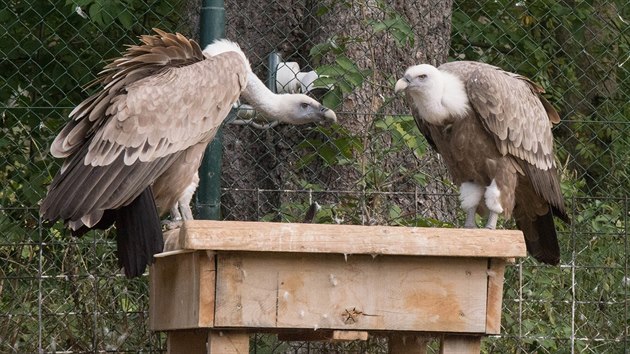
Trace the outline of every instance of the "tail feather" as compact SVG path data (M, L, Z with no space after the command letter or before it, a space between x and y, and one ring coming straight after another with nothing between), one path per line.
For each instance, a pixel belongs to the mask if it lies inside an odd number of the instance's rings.
M559 218L567 224L570 225L571 223L571 221L569 217L564 209L560 209L554 206L551 206L552 211L553 215L554 216Z
M528 252L536 259L541 262L552 265L558 265L560 258L560 251L551 208L545 215L538 216L534 219L526 217L515 217L518 228L523 231Z
M101 218L94 226L90 227L83 225L76 229L71 230L72 236L76 237L80 237L89 231L95 229L102 230L106 230L113 225L116 219L116 210L105 210Z
M164 245L160 221L150 186L142 192L132 203L117 210L115 224L117 231L117 241L118 265L124 268L126 276L130 278L139 276L143 274L147 265L153 264L153 255L163 251Z

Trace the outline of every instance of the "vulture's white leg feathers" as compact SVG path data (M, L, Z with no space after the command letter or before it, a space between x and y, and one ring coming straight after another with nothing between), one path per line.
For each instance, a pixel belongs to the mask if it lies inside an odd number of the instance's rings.
M553 220L553 215L566 222L570 222L564 206L553 151L552 123L560 122L559 114L542 95L544 89L525 77L504 71L497 67L477 62L461 61L447 63L437 67L425 64L409 67L395 86L395 92L405 92L407 101L419 129L431 145L442 157L455 183L461 186L460 201L467 214L465 227L474 227L475 212L489 210L486 228L495 228L500 213L507 218L514 216L518 228L524 232L528 252L541 262L557 265L561 256ZM483 197L485 208L477 207Z
M493 179L491 184L487 187L484 195L485 199L485 204L489 211L489 214L485 228L489 229L496 229L496 225L498 220L498 215L503 212L500 199L501 193L497 185L496 180Z
M163 240L159 216L179 206L184 219L191 218L189 186L194 182L204 151L234 104L242 96L269 118L293 124L335 121L335 113L306 95L275 95L253 74L247 58L237 44L226 40L217 41L202 51L196 42L181 35L154 29L157 34L141 36L141 44L129 46L122 57L109 62L93 84L101 84L101 89L78 105L70 114L70 120L58 135L50 148L53 156L64 159L63 168L54 178L40 207L41 218L47 222L62 220L71 227L73 235L81 236L91 229L106 229L115 224L119 264L129 277L140 276L153 261L153 254L163 251Z

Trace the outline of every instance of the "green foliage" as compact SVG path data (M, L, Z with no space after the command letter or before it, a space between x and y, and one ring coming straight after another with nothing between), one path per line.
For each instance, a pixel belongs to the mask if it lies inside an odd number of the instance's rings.
M323 99L323 104L334 109L339 109L342 105L344 97L352 93L363 84L364 80L373 74L368 70L363 70L357 67L356 63L344 55L348 44L367 41L357 36L348 36L342 37L334 36L323 42L315 45L310 49L311 62L316 66L316 70L320 77L315 83L316 86L333 86L332 90L326 93ZM391 34L399 46L414 46L414 36L412 27L402 16L384 1L377 1L376 4L386 17L382 20L366 19L367 25L372 28L372 33L387 32ZM320 6L316 13L320 16L331 11L327 6ZM325 65L320 65L321 61L328 56L334 58L331 64ZM349 2L344 6L350 6Z
M340 109L343 97L353 92L358 87L362 86L365 77L369 75L369 71L359 69L355 63L347 57L343 55L337 55L333 64L319 66L316 70L319 77L313 84L318 87L322 87L332 86L332 89L325 94L322 100L324 105L333 109ZM326 49L330 52L334 52L334 47L320 47L318 52L313 53L316 55L321 55L322 51Z
M384 1L377 1L377 6L382 10L385 15L384 20L368 20L368 24L372 27L374 33L385 31L390 33L396 41L397 44L402 47L407 46L413 47L415 43L413 29L410 23L400 14L397 11Z
M0 323L0 352L38 352L38 334L41 327L43 350L47 352L61 351L90 352L102 350L123 350L137 351L151 346L151 335L144 329L147 294L146 278L130 281L116 274L117 267L113 250L115 245L106 234L89 235L73 243L60 223L50 228L40 224L38 204L59 167L49 154L49 146L54 136L66 121L70 110L89 95L80 88L91 81L102 68L106 60L119 55L125 44L134 43L137 35L147 33L153 26L177 30L179 8L184 2L161 2L150 5L143 1L130 0L108 1L97 0L56 2L45 0L26 1L15 0L0 8L0 15L5 31L0 47L0 74L0 235L0 302L3 316L16 319ZM84 18L77 11L76 6L81 7ZM38 310L43 316L38 319Z
M535 261L525 260L522 268L511 268L506 277L506 284L523 284L521 288L507 289L504 299L503 324L504 336L487 345L486 352L539 352L568 353L569 337L579 337L574 343L576 352L622 352L623 343L614 342L625 329L628 313L618 316L613 312L622 308L627 275L623 270L628 261L627 238L627 198L629 190L630 164L629 146L630 107L627 103L630 90L629 71L623 63L629 51L628 26L623 14L626 2L562 2L540 0L529 2L490 1L480 4L467 1L456 2L453 20L452 59L480 60L529 76L546 89L548 99L558 108L563 121L555 131L558 161L562 178L562 189L572 221L571 225L556 223L560 236L562 255L561 263L572 268L536 267ZM575 310L575 326L571 327L570 313ZM597 341L611 341L605 346L597 347Z
M401 180L412 180L420 186L427 185L427 176L402 166L386 168L383 163L390 155L410 152L419 157L426 153L426 141L418 136L416 125L411 116L385 116L373 122L365 132L357 134L340 126L329 128L320 127L316 128L318 138L307 139L297 146L305 152L296 164L297 169L305 169L314 164L330 169L343 167L352 170L357 177L356 185L367 193L392 191ZM337 110L342 107L344 97L349 95L362 86L366 78L373 74L368 70L364 70L344 54L350 44L364 41L367 39L353 36L334 36L321 43L314 45L309 53L320 78L314 83L318 86L329 86L334 88L323 97L323 104ZM339 222L363 223L361 211L377 216L380 222L387 224L425 226L446 224L437 220L403 215L400 207L392 203L385 203L384 197L371 197L346 195L339 198L339 202L331 206L324 206L318 214L318 222ZM386 15L382 20L366 19L366 24L374 34L385 31L391 34L399 46L414 45L414 37L411 25L385 1L377 1L376 5ZM278 212L283 221L298 221L309 206L308 202L283 204ZM315 13L320 16L329 12L331 8L321 5ZM272 220L278 217L275 213L264 216L264 220ZM309 185L307 190L319 190L319 186ZM322 65L322 61L330 63Z
M66 0L66 5L68 6L72 5L75 11L83 16L89 16L89 19L102 28L110 26L116 21L125 29L131 29L134 19L132 13L134 0L120 0L116 1L100 0Z
M449 223L430 218L424 218L413 215L404 215L400 207L394 203L387 203L385 195L389 192L395 192L400 181L412 181L420 187L426 186L429 178L424 173L402 166L385 166L385 162L393 155L411 153L421 157L426 153L427 141L420 137L412 117L408 116L384 116L375 120L368 131L356 134L340 126L315 128L318 138L306 139L297 146L304 152L295 165L298 170L310 168L315 165L330 169L342 167L351 171L357 176L356 185L365 192L361 195L340 195L336 203L324 205L317 215L316 223L363 223L362 215L366 213L373 216L380 224L414 226L429 226L452 227ZM311 202L298 202L284 203L278 212L266 215L263 219L267 221L279 219L289 222L300 222ZM318 192L322 190L321 186L303 181L297 181L302 190Z
M555 132L561 148L558 154L560 161L568 161L569 174L584 181L581 193L587 195L624 195L628 191L626 182L630 177L630 157L627 152L630 106L627 95L630 90L630 73L622 63L627 60L630 47L627 22L620 16L626 3L621 1L595 3L580 1L574 3L539 0L530 2L487 1L480 8L477 3L465 1L456 2L453 18L452 58L488 62L530 77L545 88L550 101L559 109L563 122Z
M628 195L630 175L630 93L628 5L623 1L497 1L455 1L451 59L481 60L527 75L543 86L550 101L559 108L563 121L556 129L559 167L572 225L558 224L562 253L561 267L545 267L528 258L507 268L502 335L484 341L484 352L503 353L535 352L568 353L573 343L576 352L617 353L628 348ZM35 1L13 0L0 8L0 21L6 34L0 42L0 207L0 305L5 321L0 323L0 352L37 352L40 328L44 352L151 351L165 344L146 330L147 279L127 280L115 273L114 244L105 232L74 241L60 225L50 228L40 226L38 203L60 165L49 157L48 146L65 121L70 110L91 93L80 89L93 79L106 60L118 55L123 48L154 26L176 32L182 25L183 1L97 0ZM422 188L431 178L405 166L386 166L396 154L426 156L426 141L420 137L410 116L384 115L375 120L359 135L339 126L319 127L298 145L299 160L291 167L307 173L311 168L339 169L357 178L357 193L335 194L317 214L316 223L364 223L363 214L382 224L451 227L438 220L407 215L392 197L404 180ZM343 99L377 76L348 58L349 46L368 40L348 33L330 38L311 47L311 62L321 76L318 84L333 85L323 103L335 108L343 107ZM414 26L384 1L370 2L382 10L382 18L362 18L374 36L387 32L402 49L421 47L414 39ZM310 199L283 203L277 212L263 216L263 220L301 221L310 204ZM316 200L319 193L330 196L324 185L299 179L293 183ZM256 341L258 352L266 353L290 350L287 345L268 338ZM319 4L315 16L328 15L332 8ZM356 3L345 1L337 5L352 8Z

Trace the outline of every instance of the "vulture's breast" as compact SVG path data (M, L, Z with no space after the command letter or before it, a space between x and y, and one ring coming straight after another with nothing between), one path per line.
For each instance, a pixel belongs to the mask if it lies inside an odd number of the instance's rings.
M429 125L432 138L448 169L454 182L458 185L464 182L471 181L487 186L491 181L495 172L488 169L487 159L499 160L503 158L497 148L494 139L482 125L473 113L459 119L454 120L449 124L441 126Z

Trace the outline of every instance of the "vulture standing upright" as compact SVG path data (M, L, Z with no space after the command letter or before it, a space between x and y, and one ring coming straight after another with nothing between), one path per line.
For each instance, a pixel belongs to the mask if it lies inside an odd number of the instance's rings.
M467 212L465 227L475 228L475 214L488 212L487 228L495 229L499 213L503 213L506 218L513 216L519 229L523 231L528 252L541 262L555 264L559 263L560 254L553 216L569 222L565 209L556 168L553 150L552 124L560 121L558 113L541 94L545 91L527 78L484 63L464 61L446 63L438 67L425 64L409 67L395 86L395 92L404 91L414 118L420 131L442 157L454 181L460 188L460 200L462 208Z
M260 112L269 118L293 124L336 120L335 113L308 96L299 94L275 95L255 76L245 55L236 44L225 40L215 42L202 51L197 43L179 34L170 34L154 28L157 34L141 36L142 45L129 46L123 56L109 63L95 81L103 86L99 92L86 99L70 113L70 120L51 145L52 156L65 159L61 170L54 178L39 210L44 221L64 220L76 237L92 229L104 229L116 225L118 262L128 277L141 275L155 254L163 250L163 241L159 216L175 206L181 197L191 193L190 186L196 184L197 172L205 149L234 104L241 95Z

